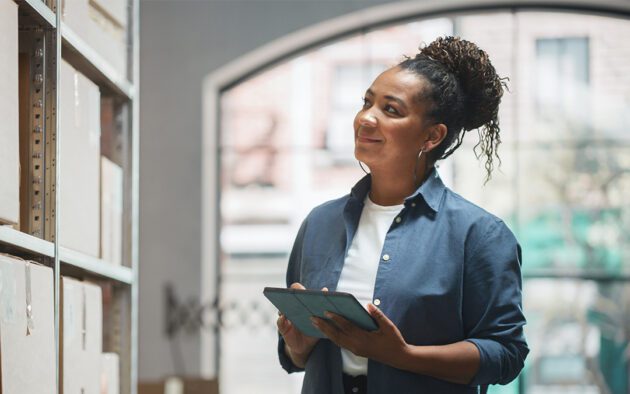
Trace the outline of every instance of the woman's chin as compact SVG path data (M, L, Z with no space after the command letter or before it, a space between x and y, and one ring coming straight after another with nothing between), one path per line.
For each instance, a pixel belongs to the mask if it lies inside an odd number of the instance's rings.
M370 163L374 161L375 154L364 147L357 145L356 147L355 145L354 155L357 160L362 162L366 164Z

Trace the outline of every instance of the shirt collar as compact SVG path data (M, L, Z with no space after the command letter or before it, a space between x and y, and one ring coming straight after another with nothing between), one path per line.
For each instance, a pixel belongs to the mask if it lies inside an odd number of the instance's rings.
M437 213L439 209L440 204L444 191L446 188L434 166L430 171L429 175L425 181L420 185L416 191L405 199L404 203L406 205L421 198L431 210ZM352 197L362 203L370 190L371 182L371 176L369 173L356 183L351 192L351 197Z

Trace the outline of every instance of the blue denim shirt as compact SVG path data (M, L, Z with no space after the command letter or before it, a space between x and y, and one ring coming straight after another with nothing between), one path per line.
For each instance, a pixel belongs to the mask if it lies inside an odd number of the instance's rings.
M393 221L385 239L381 255L390 257L380 261L376 279L373 299L380 299L380 309L398 327L406 342L415 345L444 345L466 340L476 345L480 353L480 369L469 385L454 384L434 378L397 369L372 360L368 361L368 392L372 394L383 393L410 393L447 394L485 392L488 384L506 384L517 377L529 352L523 332L525 321L521 304L521 250L514 236L504 222L446 188L436 171L432 170L428 178L415 193L405 199L400 222ZM286 278L287 286L298 281L309 289L336 289L346 254L357 229L365 198L370 188L371 180L369 174L357 183L350 194L316 207L303 222L290 255ZM323 339L316 344L307 361L302 393L325 394L343 394L341 357L339 348L329 340ZM281 365L289 372L300 371L284 353L284 341L280 336L278 346Z

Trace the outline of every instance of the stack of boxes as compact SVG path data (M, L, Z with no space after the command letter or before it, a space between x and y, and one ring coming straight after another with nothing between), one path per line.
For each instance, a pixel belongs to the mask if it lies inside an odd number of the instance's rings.
M0 253L0 394L56 394L54 330L53 269ZM103 394L119 394L119 359L117 354L102 352L103 333L101 288L97 285L62 276L60 334L61 368L60 374L62 393Z
M123 172L122 167L101 154L101 98L98 86L63 61L61 68L60 153L59 163L60 175L60 245L102 259L109 263L120 265L122 258Z
M60 146L57 168L60 176L57 196L60 205L59 220L59 242L61 246L118 265L122 263L123 195L123 171L120 165L120 157L106 157L101 142L101 102L111 103L111 99L102 99L99 87L65 61L61 61L60 90L58 139ZM0 393L41 394L56 393L53 272L51 268L0 253ZM20 206L28 212L31 207L20 201L20 187L28 188L29 157L23 157L20 164L20 151L31 138L32 130L21 123L29 118L31 104L28 97L31 76L21 71L18 61L31 56L19 52L18 4L12 0L0 0L0 132L0 225L21 229ZM119 359L116 353L103 353L103 302L101 286L63 276L61 283L60 350L60 374L62 393L115 394L119 392ZM64 0L62 4L64 22L122 77L127 76L127 0ZM113 111L107 119L114 121ZM116 148L106 147L110 152Z

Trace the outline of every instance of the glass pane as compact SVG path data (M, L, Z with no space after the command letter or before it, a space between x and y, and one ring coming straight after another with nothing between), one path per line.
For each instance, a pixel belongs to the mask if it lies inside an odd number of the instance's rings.
M605 272L611 274L619 274L630 271L630 240L629 236L630 196L630 147L586 144L569 147L522 146L519 155L521 174L519 181L519 206L520 242L524 245L523 256L525 273L546 269L574 272Z
M324 45L269 69L221 94L221 306L224 310L220 355L222 392L299 393L301 374L287 375L277 363L274 307L262 297L263 286L283 286L288 253L301 221L314 206L345 194L363 174L355 160L352 123L363 94L376 75L440 35L457 34L487 50L499 75L509 78L499 113L502 140L491 181L484 185L484 158L476 159L477 131L469 131L457 153L438 165L443 179L456 192L506 221L523 246L524 304L531 352L520 382L490 388L490 393L561 393L627 393L628 363L624 356L630 331L630 292L624 283L630 270L630 68L630 43L617 37L630 37L630 23L625 19L564 12L513 12L499 11L446 16L383 27ZM600 274L601 281L591 280L593 273Z
M626 393L628 389L627 374L628 360L625 354L628 344L628 326L630 285L617 283L564 279L538 279L526 281L524 289L524 304L527 311L528 322L526 333L531 350L527 361L524 385L527 393Z

